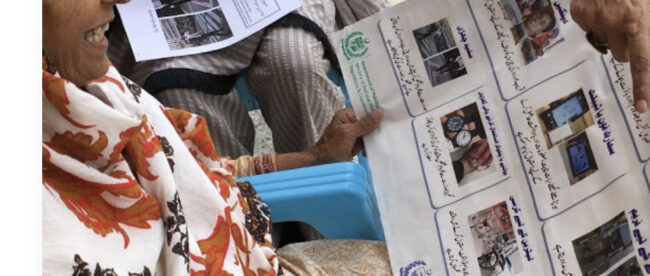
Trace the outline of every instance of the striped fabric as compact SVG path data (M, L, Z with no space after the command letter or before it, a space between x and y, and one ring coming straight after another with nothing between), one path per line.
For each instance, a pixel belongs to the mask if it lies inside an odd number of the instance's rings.
M197 70L218 75L232 75L240 72L250 65L263 34L263 30L229 47L220 50L202 54L145 61L135 63L128 40L123 29L118 29L111 34L108 53L111 60L117 68L125 69L124 74L128 76L139 84L142 85L148 76L155 72L171 68L184 68Z
M317 141L335 112L343 107L344 99L340 89L325 76L331 67L329 61L323 59L323 45L311 34L295 28L274 28L256 34L234 45L221 50L202 54L135 63L125 33L118 30L110 36L111 44L109 56L117 68L125 75L141 85L151 73L170 68L186 68L219 75L232 75L247 69L246 78L250 90L257 98L264 117L271 128L276 152L289 152L302 150L311 146ZM224 96L210 95L199 91L187 89L174 89L160 93L159 99L164 105L189 111L206 118L220 155L235 157L253 153L254 128L235 92ZM315 22L328 34L343 26L374 13L386 6L383 0L302 0L302 5L297 12Z
M313 35L298 29L272 29L267 31L258 50L255 61L247 72L246 78L249 89L257 99L264 117L272 132L274 145L276 152L291 152L303 150L311 146L317 141L336 111L344 107L345 100L339 88L327 78L326 74L330 67L330 62L322 58L323 52L323 46Z

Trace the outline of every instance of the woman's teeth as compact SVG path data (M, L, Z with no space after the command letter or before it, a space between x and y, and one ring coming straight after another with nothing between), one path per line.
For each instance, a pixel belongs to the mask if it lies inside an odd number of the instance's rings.
M104 24L106 25L100 26L98 27L85 33L85 40L91 42L100 42L104 39L104 35L107 30L108 32L109 27L109 23Z

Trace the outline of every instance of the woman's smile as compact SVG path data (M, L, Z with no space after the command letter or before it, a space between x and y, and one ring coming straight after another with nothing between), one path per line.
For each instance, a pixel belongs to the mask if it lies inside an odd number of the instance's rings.
M105 48L109 45L106 39L105 34L109 29L109 23L113 20L109 20L109 21L99 26L93 28L85 33L84 36L85 41L92 43L94 46L99 47Z

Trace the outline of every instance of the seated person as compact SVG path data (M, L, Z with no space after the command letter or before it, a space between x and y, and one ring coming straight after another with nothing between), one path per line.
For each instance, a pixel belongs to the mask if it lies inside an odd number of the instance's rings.
M363 265L369 275L390 274L384 243L353 241L323 241L293 245L277 254L271 243L269 211L249 183L236 183L233 177L346 160L360 150L360 137L376 129L382 117L380 110L358 121L350 109L338 112L317 144L301 152L262 155L257 157L243 156L234 160L218 156L203 118L181 110L165 108L136 84L121 76L110 64L105 52L108 46L104 33L113 16L113 5L129 0L43 0L43 59L42 66L43 120L42 129L43 271L53 275L220 275L224 274L275 275L281 273L281 263L288 275L295 273L311 274L324 272L336 275L349 273ZM368 259L366 254L381 257ZM317 257L312 252L325 252ZM334 264L332 260L345 261Z
M339 0L301 0L301 6L297 11L286 16L265 29L231 46L220 50L194 55L146 61L136 63L121 23L113 24L109 38L110 42L109 57L120 72L142 86L165 106L186 110L205 118L219 155L235 158L254 154L255 130L253 123L234 86L238 74L244 71L247 86L258 102L261 113L271 131L273 151L280 153L302 151L311 147L323 133L334 113L344 108L345 99L339 87L327 77L327 72L338 66L335 55L326 35L344 26L378 11L385 6L382 0L343 1ZM283 225L274 225L275 240L281 244L294 238L298 240L323 238L320 234L304 224L283 223ZM187 41L198 43L203 35L189 32ZM192 17L183 17L186 21L194 22Z
M117 69L153 95L165 106L186 110L206 118L208 126L214 138L218 152L224 156L236 157L253 154L255 133L253 124L234 87L238 74L244 72L247 86L258 102L262 114L272 133L274 150L280 153L301 151L313 146L324 131L334 113L344 108L345 99L339 87L326 76L327 72L338 66L335 55L327 35L347 25L372 14L385 7L384 0L301 0L301 7L263 30L235 44L220 50L194 55L136 62L121 23L111 25L109 56ZM187 35L194 40L196 35L191 32Z

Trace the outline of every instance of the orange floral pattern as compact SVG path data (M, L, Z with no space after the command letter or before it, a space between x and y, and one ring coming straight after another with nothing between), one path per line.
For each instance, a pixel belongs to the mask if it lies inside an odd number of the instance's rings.
M52 139L48 142L46 144L58 152L66 154L82 162L98 160L103 154L102 153L106 148L108 144L108 139L105 133L101 131L98 132L98 140L94 142L92 136L82 132L74 133L67 131L62 134L56 133Z
M201 249L201 252L207 257L203 257L192 255L191 257L194 261L202 264L205 268L204 270L196 271L192 270L191 275L196 276L218 275L223 268L225 259L230 242L230 230L228 226L232 223L228 208L226 211L226 218L222 217L219 217L213 232L210 236L205 239L198 241L198 244Z
M165 110L165 113L170 120L170 121L176 128L182 139L191 141L202 154L206 157L216 161L218 158L218 153L209 134L207 123L203 117L194 115L186 111L170 108ZM194 128L188 130L187 126L189 125L192 118L196 121Z
M82 129L87 129L93 127L93 125L84 125L80 123L73 119L70 115L70 111L67 107L70 103L66 90L65 86L67 82L66 80L57 77L53 75L45 70L43 70L43 76L42 80L43 92L46 98L59 112L66 120L75 126Z
M216 225L212 234L205 239L198 241L199 246L206 257L202 257L195 255L191 255L192 260L205 266L205 270L192 271L191 275L194 276L220 275L223 270L224 262L231 240L235 242L236 248L235 257L238 263L242 265L243 274L253 276L272 275L276 275L276 271L272 269L267 270L259 268L255 271L249 268L251 260L250 256L252 247L248 240L255 242L251 240L247 234L246 230L241 229L238 225L232 222L231 214L232 210L229 208L225 208L226 218L219 217Z
M44 190L44 210L52 210L48 215L56 217L44 225L44 270L57 274L68 274L73 271L56 271L67 266L49 263L72 260L70 256L96 256L91 250L114 250L115 237L121 238L120 251L110 252L114 259L82 260L87 263L101 263L117 274L128 274L129 268L136 267L154 268L165 267L176 274L199 275L275 275L279 264L271 245L269 229L259 219L251 220L250 215L257 203L247 197L257 194L252 189L243 194L231 174L235 169L229 159L220 159L210 136L204 119L185 111L161 108L158 102L133 84L127 85L112 66L106 76L88 84L91 94L46 70L43 62L43 104L51 108L43 108L42 179ZM268 208L264 212L255 214L263 221L268 217ZM140 93L138 99L124 89L135 89ZM73 249L75 254L65 256L57 255ZM62 226L50 228L53 223ZM162 237L157 244L155 237ZM159 139L164 139L164 146Z
M191 113L181 110L170 108L163 108L163 111L167 118L175 128L177 133L181 134L185 132L186 127L189 125L189 121L192 117Z
M124 239L124 248L128 248L129 236L120 224L123 224L139 228L148 229L152 226L147 221L160 219L160 212L157 201L150 195L144 193L134 179L126 179L126 181L112 184L99 183L82 179L55 166L48 161L43 161L43 176L45 184L57 192L64 203L78 218L82 222L97 234L104 236L114 231L120 233ZM113 195L136 199L136 203L127 208L117 208L101 196L104 191ZM43 156L44 160L48 160L47 156Z
M162 146L157 136L155 136L150 128L147 124L147 120L146 116L143 116L143 120L141 125L130 129L120 134L122 141L128 141L125 148L126 152L131 158L132 164L137 172L137 173L150 180L154 180L158 177L149 170L150 165L148 159L152 157L157 153L162 151Z

